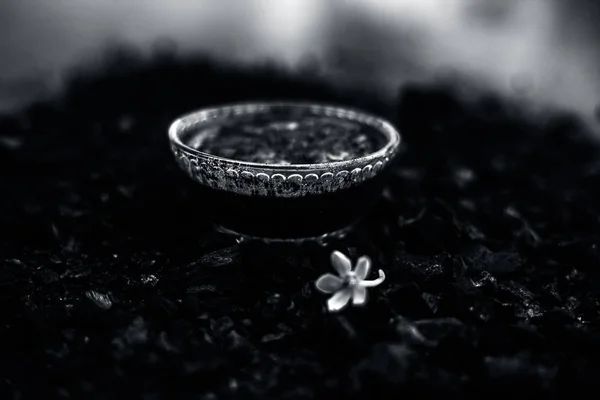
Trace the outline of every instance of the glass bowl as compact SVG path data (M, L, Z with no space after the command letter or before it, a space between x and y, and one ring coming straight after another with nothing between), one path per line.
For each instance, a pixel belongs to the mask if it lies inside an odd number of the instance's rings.
M341 236L375 204L381 193L387 171L397 155L401 140L400 135L391 124L379 118L359 111L332 106L282 102L241 104L205 109L187 114L174 121L169 129L171 149L179 166L195 181L200 184L201 194L197 202L220 230L244 238L291 241Z

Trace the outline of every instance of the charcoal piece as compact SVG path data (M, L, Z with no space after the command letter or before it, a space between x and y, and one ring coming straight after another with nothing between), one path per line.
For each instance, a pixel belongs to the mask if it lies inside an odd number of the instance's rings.
M465 258L470 264L472 269L478 271L487 271L491 273L500 275L510 273L515 271L522 266L523 262L519 254L511 251L507 252L505 251L493 252L484 246L476 246L466 254L468 254Z

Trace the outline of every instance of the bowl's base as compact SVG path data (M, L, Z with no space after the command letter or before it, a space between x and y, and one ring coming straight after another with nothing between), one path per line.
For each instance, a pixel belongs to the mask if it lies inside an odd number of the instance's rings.
M214 224L215 229L219 232L236 237L239 241L258 241L266 243L276 243L299 244L307 242L313 242L318 244L327 242L328 240L344 238L350 231L352 229L353 225L348 226L344 228L322 234L318 236L304 237L288 237L284 238L255 236L250 234L242 233L218 224Z

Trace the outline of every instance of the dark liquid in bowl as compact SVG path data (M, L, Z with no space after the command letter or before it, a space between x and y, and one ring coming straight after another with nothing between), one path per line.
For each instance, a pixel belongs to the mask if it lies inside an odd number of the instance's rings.
M249 116L240 116L231 121L221 122L212 126L207 126L200 130L189 140L191 147L216 156L242 161L270 164L288 165L293 164L309 164L348 160L368 155L384 146L386 139L381 132L370 126L337 118L322 116L295 118L288 116L276 118L270 115L257 114Z

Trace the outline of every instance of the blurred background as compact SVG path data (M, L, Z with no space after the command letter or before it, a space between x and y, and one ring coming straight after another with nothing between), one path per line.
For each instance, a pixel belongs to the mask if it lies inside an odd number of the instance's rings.
M35 99L58 92L74 67L101 61L106 50L117 44L130 46L144 53L166 48L181 55L196 53L206 55L218 62L249 66L271 62L296 73L317 68L332 83L341 87L364 87L393 97L401 85L411 82L453 78L469 86L485 88L503 96L514 97L533 107L555 107L575 112L598 126L600 91L599 2L584 0L366 0L344 1L300 0L209 0L197 1L175 0L131 0L124 2L109 0L2 0L0 8L0 112L10 112Z

